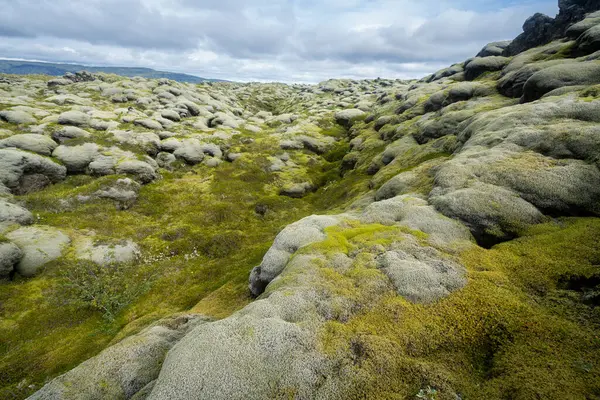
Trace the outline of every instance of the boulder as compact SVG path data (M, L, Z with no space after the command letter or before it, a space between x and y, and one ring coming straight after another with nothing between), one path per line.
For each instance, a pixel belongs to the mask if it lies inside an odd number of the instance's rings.
M0 199L0 223L6 222L10 222L17 223L23 225L28 225L33 223L34 219L32 214L26 209L18 205L8 202L4 200Z
M148 129L155 130L160 131L158 130L163 130L163 126L157 121L152 119L139 119L134 121L134 124Z
M508 56L513 56L529 49L543 45L555 39L563 38L565 35L572 36L582 27L578 27L573 30L569 31L570 27L586 18L586 13L597 11L600 7L596 0L559 0L559 13L555 19L549 17L543 14L538 13L527 19L523 27L524 32L515 39L505 50L503 55ZM592 15L591 18L597 17L597 15Z
M11 111L19 111L28 113L32 115L36 118L43 118L47 117L51 115L51 112L50 112L46 110L34 107L24 106L17 106L11 108Z
M395 141L386 147L382 154L381 160L384 165L387 165L393 162L395 159L400 157L408 152L417 148L418 144L415 139L411 136L405 136Z
M553 215L597 215L600 211L600 173L596 165L580 160L564 159L558 160L530 151L525 151L521 146L509 143L521 140L531 141L531 146L535 147L536 135L545 146L552 137L548 134L534 135L531 130L519 126L528 120L515 114L508 118L498 111L494 117L505 119L491 123L493 119L481 117L481 123L475 123L469 128L478 131L465 145L462 151L453 158L440 166L435 177L435 186L430 195L430 201L445 215L463 220L481 241L496 238L503 240L516 236L527 226L544 221L540 210ZM544 104L536 106L543 111L537 114L520 106L514 108L534 117L531 123L539 123L539 118L546 113L560 117L565 111L558 107L544 111ZM501 129L505 143L498 145L498 136L490 137L494 129ZM520 129L524 129L520 135L514 133ZM555 137L563 137L559 130ZM487 149L486 144L495 146ZM498 124L504 121L505 125Z
M445 100L444 105L445 106L461 101L466 101L476 97L488 96L494 93L493 89L485 85L479 83L473 82L462 82L451 85L449 89Z
M385 296L389 296L393 288L392 280L375 271L377 265L374 255L363 249L361 264L366 262L371 270L367 277L355 280L355 286L344 277L353 267L352 258L339 252L326 257L322 254L298 254L288 262L283 273L269 286L267 295L227 318L197 327L169 352L159 376L149 395L149 400L202 398L219 400L240 398L258 400L291 394L300 399L323 399L352 398L363 389L360 383L356 384L357 391L348 388L356 370L361 371L357 364L360 352L352 351L351 339L341 343L348 344L341 352L323 352L322 335L331 322L342 325L344 321L351 321L355 315L363 315L364 304L377 304ZM455 264L444 270L449 265L439 266L447 260L441 258L436 264L433 260L426 268L433 272L417 281L427 288L435 286L434 279L449 291L459 286L443 276L452 274ZM418 250L417 244L399 249L409 254ZM410 242L409 235L402 235L402 241ZM429 249L425 249L427 256L436 257Z
M286 163L282 160L278 158L274 157L269 157L268 159L271 163L268 170L271 172L279 172L283 170L286 166Z
M183 159L187 164L194 165L200 163L204 158L204 145L195 139L185 139L179 148L174 151L174 156L179 159Z
M91 117L87 114L80 111L68 111L59 115L58 119L58 123L62 125L82 126L86 126L89 124Z
M486 96L491 94L494 90L487 86L474 82L463 82L452 85L449 89L437 92L430 96L428 100L424 103L425 111L430 112L437 111L451 104L461 101L466 101L474 97Z
M578 92L586 90L589 87L585 85L577 85L573 86L567 86L558 88L551 91L545 94L545 95L541 97L544 98L555 96L562 96L569 93Z
M115 169L117 162L115 157L101 154L94 158L94 160L88 166L89 174L97 176L103 176L115 174Z
M156 161L160 168L170 169L172 167L171 164L175 162L176 158L173 154L165 152L161 152L157 154Z
M490 57L476 57L466 64L465 71L465 77L468 81L473 80L481 75L486 72L493 72L501 70L509 63L510 59L505 57L497 56L492 56Z
M154 168L146 162L138 160L128 160L120 162L116 166L116 174L123 174L132 175L142 183L144 184L149 183L156 179L157 175Z
M91 82L96 80L96 76L93 74L87 71L78 71L74 73L70 72L64 73L66 74L62 77L76 83L79 82Z
M292 321L292 313L277 313L278 309L289 310L289 300L296 300L298 313L310 313L313 302L296 295L284 300L279 296L249 309L250 315L237 315L231 319L200 325L183 338L168 354L158 378L147 399L152 400L168 399L172 400L199 399L221 400L230 399L258 400L272 398L278 393L285 393L290 390L300 399L328 398L330 396L320 396L316 389L318 377L330 371L325 366L324 356L315 349L316 336ZM289 314L288 320L283 319Z
M18 246L13 243L9 242L0 242L0 279L10 276L12 273L16 264L20 261L23 256L23 253Z
M577 39L576 46L576 51L577 55L581 56L590 54L600 50L600 24L597 24L586 31Z
M304 148L304 147L303 143L297 140L284 140L280 142L280 148L284 150L300 150Z
M348 127L352 126L355 122L365 117L367 115L364 111L357 109L348 109L346 110L339 111L335 113L334 117L337 123L343 126Z
M209 144L203 144L201 145L202 151L206 154L216 158L222 158L223 154L219 146L215 144L211 143L207 143Z
M518 146L512 150L527 149L559 159L570 158L584 160L593 160L600 150L600 137L597 133L597 125L593 122L600 122L600 101L576 101L570 96L560 98L547 98L537 102L505 107L483 113L479 113L465 123L457 138L463 143L465 148L481 146L490 147L503 143L503 147L509 147L508 142ZM504 154L507 150L499 151L495 154Z
M415 183L420 182L418 174L412 171L404 172L397 175L388 181L377 190L375 197L376 201L386 200L409 192L414 187Z
M21 275L25 277L31 277L35 275L39 269L48 263L57 259L62 255L64 249L70 242L70 238L60 231L51 227L41 226L23 227L8 233L6 237L18 246L23 251L23 257L16 266L16 271Z
M99 119L95 118L92 118L89 122L89 126L94 129L100 131L105 131L117 128L119 125L119 123L115 121L106 121Z
M98 156L101 149L96 143L86 143L85 144L74 146L69 146L61 145L56 148L53 153L53 157L61 161L69 173L77 173L84 172L90 163Z
M180 115L176 111L170 110L164 110L161 112L161 116L166 119L176 122L182 121Z
M424 111L427 113L437 111L443 108L443 104L447 97L446 91L440 91L431 95L424 104Z
M218 132L214 132L211 136L211 138L218 139L224 141L230 140L232 138L233 134L233 133L226 132L222 131L216 131Z
M507 158L473 168L479 172L478 178L484 182L512 189L524 199L531 203L541 210L554 215L585 215L589 214L600 215L600 172L597 166L580 160L555 160L530 151L516 154L509 154Z
M162 126L162 129L173 129L176 123L168 119L161 117L155 117L156 121Z
M568 28L566 32L566 36L572 39L576 39L580 37L584 33L591 28L596 26L600 24L600 17L596 17L594 18L587 18L579 22L572 25Z
M324 154L331 146L335 141L333 138L324 136L318 138L305 135L300 135L296 137L296 141L299 141L305 149L310 151L316 154Z
M288 114L282 114L275 117L274 116L274 120L280 122L284 124L290 124L295 121L298 117L297 115L286 113Z
M54 379L30 397L31 400L117 399L146 398L142 395L145 388L158 377L164 359L168 350L174 346L182 337L194 327L207 322L207 318L196 315L181 315L161 320L137 334L129 337L107 348L92 358L82 363L70 371Z
M160 139L162 140L174 137L175 136L177 136L177 133L169 131L161 131L157 133Z
M423 117L418 123L419 129L412 134L413 138L420 144L424 144L439 138L450 135L459 135L464 124L468 122L476 113L474 110L466 109L468 110L453 111L443 112L441 116Z
M231 162L233 162L243 156L243 154L241 153L227 153L226 158L225 156L226 161Z
M304 182L300 183L296 183L284 186L279 193L280 195L295 198L301 198L308 194L309 192L313 190L313 185L308 182Z
M58 95L52 96L46 99L46 101L54 103L58 105L91 105L92 103L91 101L72 94L62 94Z
M51 160L42 156L14 149L0 149L0 183L9 188L15 190L27 189L27 182L23 180L28 176L41 176L47 179L51 183L56 183L64 179L66 175L66 167L57 164Z
M393 122L394 118L390 116L385 115L380 117L375 120L374 129L377 131L381 130L384 126Z
M167 100L164 102L171 102L176 100L176 96L173 94L167 91L162 91L157 94L157 98Z
M191 126L195 129L204 131L212 129L208 127L208 120L204 117L199 117L194 120Z
M91 136L90 133L80 128L73 126L66 126L56 131L52 134L52 138L59 143L63 143L68 140L72 139L83 138L87 138Z
M266 111L260 111L255 114L255 117L260 119L265 120L269 119L274 115L270 112Z
M428 83L440 80L448 77L452 78L460 74L464 73L464 63L459 63L451 66L438 71L423 81Z
M46 175L42 174L34 174L25 175L20 179L19 186L13 189L13 194L20 195L24 195L40 191L51 185L52 182L50 180Z
M187 100L182 100L184 101L179 101L176 106L182 106L186 108L192 116L196 116L200 115L200 107L196 104L192 102Z
M33 116L28 113L23 111L18 111L4 110L0 112L0 119L10 123L17 124L32 124L38 122Z
M222 160L221 160L217 158L211 157L209 158L204 160L204 165L208 166L206 167L214 168L218 166L222 163Z
M510 45L512 41L500 41L496 42L493 42L486 45L476 56L477 57L502 56L505 49Z
M281 296L248 309L248 315L237 315L233 318L199 326L182 339L168 354L159 376L148 398L150 400L168 399L172 400L199 399L221 400L232 399L261 400L276 397L278 393L292 392L300 399L319 399L330 398L335 391L330 387L317 389L319 377L332 372L326 365L325 356L315 349L316 338L315 334L296 323L296 312L286 312L290 307L289 300L295 300L297 313L307 312L306 323L313 322L307 317L315 312L310 309L318 299L298 294L284 300Z
M516 193L507 189L497 186L480 184L470 188L460 189L444 195L432 197L430 201L441 213L451 218L458 219L468 226L480 245L487 247L516 237L526 228L531 225L543 222L544 218L541 212L531 204L524 200Z
M55 148L58 146L56 142L48 137L43 135L33 134L18 134L5 139L0 140L0 149L12 147L40 154L44 156L50 156Z
M103 266L108 266L119 263L129 263L138 259L141 253L137 244L129 240L108 244L103 244L95 243L93 239L88 237L78 241L74 244L76 257L79 259L88 260Z
M314 215L305 218L290 225L283 229L276 237L273 244L264 257L260 265L254 268L251 273L249 280L249 286L251 293L255 296L262 294L269 283L282 272L290 258L298 249L309 244L324 240L326 236L323 229L338 224L342 221L338 217L330 216L318 216Z
M533 64L525 65L524 66L516 70L509 72L498 80L497 88L500 93L508 97L519 98L523 95L523 89L528 79L540 70L544 68L542 63L537 63Z
M119 179L112 185L104 187L93 194L95 197L113 200L118 203L118 209L126 209L133 205L137 199L140 188L140 184L128 178Z
M220 127L218 126L229 127L235 129L239 128L240 124L238 122L234 117L222 112L217 112L209 121L208 127Z
M116 141L138 147L150 155L156 155L161 145L160 137L156 134L152 132L145 132L127 131L115 130L111 132Z
M160 150L164 152L168 152L172 153L174 152L183 145L181 141L177 139L173 138L167 138L169 139L162 140L160 143Z
M594 85L600 83L600 62L581 62L579 63L571 63L561 64L544 69L532 75L524 85L522 101L527 102L533 101L539 99L545 94L555 89L567 86L582 85Z
M57 78L55 79L49 80L47 83L48 88L56 88L60 86L64 86L69 85L73 83L71 80L63 78Z

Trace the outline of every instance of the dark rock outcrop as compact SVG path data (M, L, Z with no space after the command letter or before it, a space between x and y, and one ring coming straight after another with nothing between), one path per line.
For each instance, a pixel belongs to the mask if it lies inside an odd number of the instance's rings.
M536 13L525 21L523 28L523 33L518 36L504 51L503 56L513 56L534 47L550 42L555 35L555 20L548 16L540 13Z
M600 9L600 2L597 0L559 0L559 13L556 17L554 22L555 28L555 33L554 37L563 37L569 26L583 19L587 13L593 12Z
M570 26L584 19L586 14L600 9L600 3L596 0L559 0L559 14L554 18L538 13L527 19L523 27L524 32L515 39L503 52L503 56L513 56L529 49L548 43L554 39L563 37Z

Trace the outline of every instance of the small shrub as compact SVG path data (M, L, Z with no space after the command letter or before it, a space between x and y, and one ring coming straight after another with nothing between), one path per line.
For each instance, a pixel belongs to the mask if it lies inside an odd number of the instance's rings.
M152 276L143 270L141 265L121 264L115 264L104 266L99 265L91 261L81 260L72 265L61 269L59 273L62 288L68 300L77 305L93 309L102 313L103 318L110 322L114 321L118 313L149 289L152 281Z

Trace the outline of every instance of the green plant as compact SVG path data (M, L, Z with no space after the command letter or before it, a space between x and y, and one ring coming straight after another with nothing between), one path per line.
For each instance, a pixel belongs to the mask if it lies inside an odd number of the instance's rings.
M63 268L59 270L60 281L67 298L77 305L90 308L101 312L104 319L110 322L114 321L118 313L150 288L152 281L152 275L143 269L143 265L121 264L100 265L88 260L81 260L67 268Z
M436 400L437 390L431 387L427 387L427 389L421 389L417 395L416 394L416 399L431 400Z

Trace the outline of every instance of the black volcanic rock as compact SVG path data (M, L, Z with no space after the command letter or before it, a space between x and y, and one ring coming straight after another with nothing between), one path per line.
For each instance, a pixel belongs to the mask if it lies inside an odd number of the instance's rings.
M527 19L523 27L523 33L516 38L504 51L503 56L513 56L529 49L546 44L553 40L564 36L566 31L571 25L584 19L586 14L600 9L600 1L596 0L559 0L559 13L554 19L544 14L538 13Z
M504 51L504 56L513 56L531 48L550 42L554 36L555 30L554 19L546 15L540 13L536 13L525 21L523 28L523 33L516 38Z

